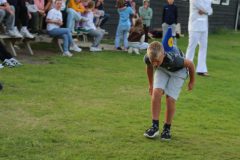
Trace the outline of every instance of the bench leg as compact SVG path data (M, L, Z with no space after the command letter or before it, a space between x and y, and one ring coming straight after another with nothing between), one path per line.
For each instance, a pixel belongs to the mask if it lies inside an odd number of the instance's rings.
M17 56L14 46L14 44L10 41L6 41L6 42L9 47L11 53L15 56Z
M57 39L57 44L62 53L63 53L63 49L61 39Z
M26 41L24 43L27 49L30 54L30 55L34 55L33 50L31 48L30 42Z

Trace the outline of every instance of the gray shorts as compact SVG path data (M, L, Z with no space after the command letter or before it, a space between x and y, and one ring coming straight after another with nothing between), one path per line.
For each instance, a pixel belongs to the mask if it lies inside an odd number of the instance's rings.
M154 77L154 83L153 88L156 89L156 88L161 89L165 92L165 94L171 97L176 100L177 100L184 82L188 76L188 73L186 68L184 68L175 72L171 72L166 70L166 69L159 67L159 68L155 70Z

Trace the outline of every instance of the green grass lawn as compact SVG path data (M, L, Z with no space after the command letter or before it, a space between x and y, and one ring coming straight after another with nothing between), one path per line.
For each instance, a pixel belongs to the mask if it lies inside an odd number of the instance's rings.
M0 70L0 79L4 84L4 90L0 92L0 160L7 160L101 160L111 159L160 160L178 159L189 160L219 160L240 159L240 100L240 33L225 33L216 35L210 35L208 51L208 67L211 77L196 77L196 84L193 92L188 92L185 84L177 104L177 110L172 128L172 140L168 142L163 142L158 139L150 140L143 137L144 131L151 125L150 106L150 98L148 94L148 84L143 61L143 56L131 55L121 52L105 52L98 54L84 52L71 58L63 57L56 53L49 56L36 55L30 59L34 62L43 62L41 63L33 63L27 62L21 67L11 69L7 68ZM185 51L187 46L187 38L178 39L179 47ZM160 118L161 128L164 117L163 111ZM165 112L165 99L162 107Z

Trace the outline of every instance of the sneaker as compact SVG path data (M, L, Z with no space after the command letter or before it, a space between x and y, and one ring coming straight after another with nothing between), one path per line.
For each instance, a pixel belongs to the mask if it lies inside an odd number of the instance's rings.
M129 47L128 52L130 54L132 54L133 50L133 48L131 47Z
M139 49L135 48L133 48L133 52L138 55L140 54L139 51Z
M167 128L163 129L162 133L161 134L161 139L164 140L171 140L171 138L170 129L165 129Z
M27 28L22 27L20 31L20 32L23 37L33 39L34 37L34 35L29 32Z
M22 65L19 61L14 58L10 58L12 59L9 59L11 63L15 65L16 66L21 66Z
M71 45L70 48L71 51L80 52L83 50L80 48L75 44L73 45Z
M102 49L97 47L90 47L90 51L93 52L97 52L102 51Z
M16 66L8 59L6 59L3 61L3 65L11 68Z
M63 53L63 56L72 57L73 56L72 53L71 53L68 51L67 51Z
M152 128L147 129L144 134L145 137L150 138L154 138L158 136L159 134L159 129L155 127L150 127Z
M121 47L117 47L116 50L122 51L122 48Z
M18 35L13 31L15 30L9 30L5 33L11 37L19 37L20 39L19 35ZM21 37L22 37L22 36L21 35Z
M23 37L18 30L17 26L16 28L15 26L14 29L13 29L15 33L16 37L23 38Z

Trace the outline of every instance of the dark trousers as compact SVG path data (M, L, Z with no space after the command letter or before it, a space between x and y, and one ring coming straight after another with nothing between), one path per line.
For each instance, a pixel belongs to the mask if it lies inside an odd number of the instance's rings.
M15 10L15 26L19 27L22 26L28 26L29 19L28 15L28 11L26 6L25 4L25 0L8 0L9 4L14 6Z
M148 37L149 27L145 25L144 26L145 38L145 42L148 42Z
M103 17L100 17L104 19L101 21L100 27L102 28L102 27L108 20L110 16L110 14L105 13Z
M6 59L11 59L12 57L12 56L6 49L2 43L1 41L0 43L0 60L3 61Z

